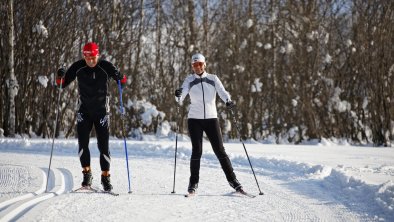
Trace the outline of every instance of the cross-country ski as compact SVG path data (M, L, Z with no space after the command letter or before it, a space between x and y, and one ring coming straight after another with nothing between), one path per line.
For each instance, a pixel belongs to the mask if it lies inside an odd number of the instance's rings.
M116 193L112 191L105 191L101 189L90 187L81 187L71 191L70 193L98 193L107 194L115 196L119 196L119 193Z

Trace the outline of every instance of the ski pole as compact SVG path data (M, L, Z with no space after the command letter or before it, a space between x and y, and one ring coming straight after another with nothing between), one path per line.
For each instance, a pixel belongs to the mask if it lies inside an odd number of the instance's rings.
M54 142L56 133L57 127L58 118L60 110L60 104L59 106L61 93L62 89L62 86L63 78L61 78L60 85L57 102L56 115L54 127L54 129L52 141L51 151L49 165L47 173L47 177L46 186L45 192L48 192L48 185L50 174L51 165L53 153L54 146Z
M126 160L127 173L128 179L128 193L132 193L131 189L130 180L130 176L128 160L128 154L127 150L126 137L124 123L125 114L124 112L122 98L122 89L121 84L119 79L118 82L119 93L120 103L120 108L122 123L122 132L124 140L124 145Z
M239 135L240 140L242 144L248 160L250 166L254 176L259 192L259 195L263 195L264 194L261 190L258 182L253 168L247 151L244 143L242 139L240 131L237 120L236 119L233 109L230 109L231 113L233 117L234 123L236 127L237 131Z
M173 191L170 193L175 193L175 188L176 174L177 152L177 145L178 137L179 123L176 123L176 138L175 147L174 168L174 174L173 187ZM179 102L180 98L178 97L177 112L178 117L179 115Z

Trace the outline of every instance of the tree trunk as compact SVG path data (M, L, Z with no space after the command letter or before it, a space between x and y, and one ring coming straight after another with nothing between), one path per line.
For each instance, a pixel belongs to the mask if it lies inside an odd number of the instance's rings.
M15 122L16 117L15 106L15 98L18 92L18 87L19 89L18 83L15 76L14 69L14 35L13 12L13 0L9 0L8 4L9 6L8 11L9 15L7 20L8 26L8 32L9 36L8 41L10 51L9 55L8 68L10 75L9 73L8 86L9 104L8 108L9 108L8 112L9 116L8 128L8 132L7 132L9 137L15 137Z

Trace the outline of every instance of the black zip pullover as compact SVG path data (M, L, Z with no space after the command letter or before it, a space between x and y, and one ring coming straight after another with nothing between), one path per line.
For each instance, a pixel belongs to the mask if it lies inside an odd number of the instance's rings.
M110 78L117 80L121 80L122 76L116 67L110 62L103 59L100 59L95 67L92 68L87 65L84 59L81 59L70 66L65 75L65 81L62 87L66 87L73 81L77 78L78 82L79 91L80 97L80 104L79 112L85 112L92 113L106 111L108 107L107 101L108 91L108 86Z

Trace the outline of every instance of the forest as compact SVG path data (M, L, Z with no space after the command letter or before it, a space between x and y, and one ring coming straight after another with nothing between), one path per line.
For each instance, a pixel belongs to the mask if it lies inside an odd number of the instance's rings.
M218 76L236 104L236 115L232 117L219 97L217 103L220 122L226 138L238 138L234 118L239 126L242 139L261 141L269 139L279 142L284 140L296 144L313 139L332 138L344 138L353 144L373 143L377 146L391 146L394 136L394 0L199 0L28 0L2 0L0 4L0 73L0 136L13 137L17 135L46 138L62 135L67 138L76 137L76 103L78 99L78 86L76 82L61 91L55 85L56 71L61 67L68 67L74 62L82 58L81 49L86 42L93 41L99 45L101 57L113 62L128 79L127 85L123 92L123 100L125 104L125 119L119 112L119 93L115 80L111 86L111 136L121 137L122 133L121 121L124 121L127 137L132 138L136 130L146 134L154 134L163 123L169 123L174 132L179 125L180 133L187 134L187 103L178 108L174 92L191 72L190 57L197 52L204 54L207 60L207 71ZM153 121L145 123L142 116L147 110L146 104L154 106L160 114L152 113Z

